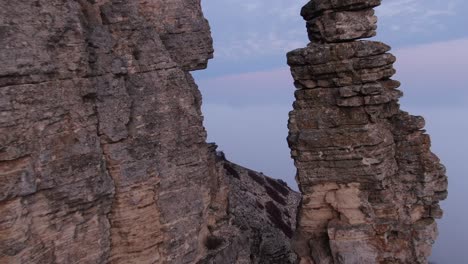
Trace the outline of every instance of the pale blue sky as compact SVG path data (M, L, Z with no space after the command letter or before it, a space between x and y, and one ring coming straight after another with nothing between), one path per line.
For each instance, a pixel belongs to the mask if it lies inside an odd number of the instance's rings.
M215 49L215 60L211 61L209 70L197 74L200 78L211 77L230 73L269 69L284 66L285 52L303 46L308 42L305 30L305 25L298 13L307 0L202 0L204 11L212 27ZM424 43L462 38L467 36L468 16L464 15L468 9L468 1L464 0L383 0L383 5L377 8L377 14L379 18L379 33L377 39L390 44L395 48Z
M203 109L209 140L217 142L230 160L277 178L282 178L293 186L295 171L286 142L288 113L292 108L294 87L286 63L286 51L306 46L308 41L304 22L299 15L300 8L307 0L202 0L205 15L209 20L212 28L215 50L215 58L209 62L208 70L193 73L203 94ZM448 169L449 179L449 199L442 204L446 212L445 218L440 223L440 237L434 249L433 260L440 264L466 264L465 252L468 247L468 229L464 227L468 221L468 162L467 158L468 140L466 136L468 129L468 18L465 14L468 9L468 0L383 0L382 6L377 9L379 27L377 39L391 45L398 59L396 66L398 73L394 78L401 81L405 96L401 102L403 109L426 117L427 128L432 137L434 150L441 158Z

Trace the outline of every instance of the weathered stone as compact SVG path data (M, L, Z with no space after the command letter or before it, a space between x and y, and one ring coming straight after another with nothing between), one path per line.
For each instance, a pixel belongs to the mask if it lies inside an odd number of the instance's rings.
M427 263L437 231L434 219L443 216L438 201L446 198L447 180L444 167L430 149L430 140L424 129L424 118L412 116L399 109L398 100L403 94L398 89L401 83L390 79L395 72L392 66L396 58L388 52L391 48L380 42L352 40L373 36L375 32L375 19L371 8L379 5L380 1L366 0L335 1L315 0L309 2L302 10L302 14L307 21L311 43L305 48L288 52L288 60L296 87L294 109L290 114L288 143L297 168L297 178L304 198L298 215L298 226L294 241L294 247L301 263L408 263Z
M217 189L223 189L227 192L218 192L217 198L213 199L209 209L210 217L208 221L208 237L223 238L216 247L208 248L208 254L198 263L264 263L281 264L296 263L296 256L291 249L291 238L295 230L297 209L301 195L293 191L282 181L272 179L262 174L242 167L225 160L223 156L218 155L217 166L221 175L227 175L219 178Z
M301 12L301 16L303 16L305 20L310 20L317 16L326 11L352 10L360 10L375 7L381 4L381 0L316 0L308 2L302 9Z
M341 11L329 13L325 13L322 15L307 22L307 26L309 38L312 41L335 42L339 42L353 40L361 38L369 38L375 36L377 27L376 24L378 19L374 16L374 12L371 8L367 10L353 11Z
M303 84L298 88L333 87L352 86L380 82L385 83L395 72L392 65L396 61L393 55L386 53L390 48L386 45L379 42L361 41L356 42L323 44L310 44L307 48L294 50L288 54L288 62L291 67L291 71L296 83ZM313 82L314 86L306 85Z
M207 143L201 110L201 95L189 71L205 68L213 53L209 26L202 14L199 0L143 1L107 0L4 1L0 2L0 180L0 263L232 263L237 260L250 261L253 257L253 263L294 263L295 255L290 251L289 238L293 233L299 195L276 181L224 161L218 161L212 147ZM230 164L239 175L237 179L223 169L223 164ZM266 184L259 186L249 174L264 180Z

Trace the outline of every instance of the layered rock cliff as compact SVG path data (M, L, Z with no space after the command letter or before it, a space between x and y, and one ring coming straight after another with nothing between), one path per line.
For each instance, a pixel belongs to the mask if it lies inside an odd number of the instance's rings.
M288 139L297 170L297 177L303 197L298 218L298 228L295 238L295 248L301 264L356 263L427 263L437 232L435 220L443 215L438 203L447 196L447 180L444 167L430 150L430 140L424 129L424 118L401 111L397 100L402 96L399 82L391 79L395 72L393 65L395 57L389 53L390 47L380 42L359 40L376 35L376 18L372 9L380 4L381 0L343 0L339 1L313 0L303 8L301 14L307 22L308 33L311 43L305 48L288 52L288 60L296 87L294 109L290 114Z
M288 59L297 88L294 109L290 116L288 139L298 171L297 177L303 194L296 231L296 210L301 197L282 182L230 162L211 144L207 144L201 111L201 95L189 71L204 69L213 52L209 26L202 13L199 0L20 0L15 2L0 0L0 203L0 263L297 263L426 263L437 232L434 219L443 216L438 201L445 198L447 185L444 168L430 151L430 141L424 130L424 120L399 110L399 83L391 79L395 58L386 44L358 39L375 36L376 22L372 8L380 4L380 0L314 0L303 8L311 43L305 48L289 52ZM298 257L291 250L291 238Z
M231 163L216 155L212 146L206 143L206 134L200 109L201 95L189 71L205 68L213 52L209 27L202 14L199 0L134 0L21 0L13 2L2 0L0 4L0 183L0 263L293 263L295 255L291 253L289 239L294 231L296 210L299 196L279 182Z

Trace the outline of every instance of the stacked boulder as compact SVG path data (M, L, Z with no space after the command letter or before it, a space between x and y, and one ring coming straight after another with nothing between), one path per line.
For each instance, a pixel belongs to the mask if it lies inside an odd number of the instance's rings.
M443 215L438 203L447 197L447 180L444 167L430 150L430 139L423 128L425 124L423 117L411 115L399 109L398 100L402 95L399 82L391 79L395 72L393 65L395 57L389 53L390 47L380 42L359 40L376 35L376 19L373 8L380 5L381 0L313 0L303 7L301 14L307 22L310 44L305 48L295 50L288 53L288 60L296 87L294 109L290 114L288 140L297 170L297 177L303 197L298 216L298 227L295 237L295 250L300 259L300 263L427 263L437 232L435 220Z

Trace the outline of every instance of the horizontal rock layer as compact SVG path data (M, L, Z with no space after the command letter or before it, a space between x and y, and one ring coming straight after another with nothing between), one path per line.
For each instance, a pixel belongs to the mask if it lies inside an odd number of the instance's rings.
M376 35L377 24L377 19L374 15L373 7L379 6L382 0L317 0L311 1L302 8L301 14L307 22L307 27L309 38L312 42L339 42L355 40L355 39L372 37Z
M399 82L391 79L395 72L393 65L395 57L389 53L390 47L382 43L373 41L354 40L375 35L375 20L372 8L379 5L381 1L324 1L316 0L308 3L302 10L302 14L307 21L311 43L305 48L289 52L287 57L296 86L294 109L290 114L288 140L297 170L297 177L303 196L294 243L301 263L426 263L437 234L435 219L443 216L438 202L446 197L447 181L444 167L430 150L430 139L423 129L425 124L422 117L412 116L400 109L398 100L402 95Z

